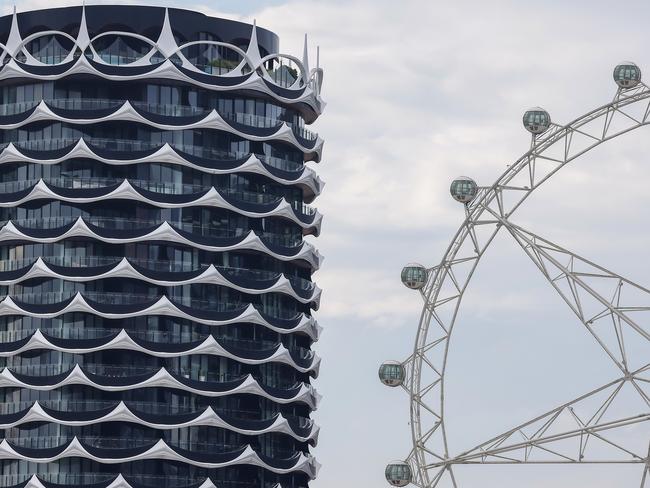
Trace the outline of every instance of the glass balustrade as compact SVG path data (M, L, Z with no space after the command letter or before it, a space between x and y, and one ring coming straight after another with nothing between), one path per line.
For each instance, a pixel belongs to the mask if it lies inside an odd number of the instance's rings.
M212 109L194 106L187 106L172 104L159 104L135 101L130 101L130 104L141 111L165 116L176 117L190 117L202 115L206 115Z
M242 112L220 112L221 117L227 121L254 128L274 128L287 123L297 137L310 141L316 140L318 135L303 126L296 123L279 118L270 117ZM126 100L99 99L95 98L57 98L53 99L44 99L45 103L58 109L74 111L90 111L112 109L117 108L124 104ZM172 117L190 117L206 115L213 109L201 107L185 105L150 103L130 100L129 103L135 108L143 112ZM16 115L30 110L39 104L41 100L0 104L0 116Z
M179 345L199 342L203 342L207 336L189 332L185 333L166 332L155 330L135 330L129 327L124 327L131 338L156 344L174 344ZM51 327L41 327L40 329L44 334L61 339L80 340L91 340L111 337L119 332L122 328L96 327L84 327L80 328L69 326L55 328ZM274 351L279 345L279 341L242 339L227 338L216 336L217 342L228 349L235 349L247 351L264 352ZM34 333L38 328L23 328L19 330L12 330L0 331L0 343L9 343L24 339ZM293 354L298 354L301 359L309 359L313 353L309 349L293 346L288 348Z
M124 400L125 405L134 412L139 412L151 415L170 416L193 414L204 411L206 406L199 407L187 405L171 404L167 402L153 402ZM119 401L101 400L89 400L84 401L76 400L39 400L39 404L54 411L65 412L88 412L106 410L114 408L118 405ZM219 415L235 420L245 420L263 422L274 419L279 410L235 408L212 406L213 410ZM13 414L27 409L33 406L34 401L21 401L19 402L0 402L0 415ZM305 417L285 415L283 416L293 424L303 429L312 427L314 423L312 419Z
M53 265L71 268L84 267L95 267L115 265L121 261L122 257L100 256L40 256L44 261ZM210 266L210 263L203 263L196 265L187 262L156 260L136 258L127 258L134 265L153 271L166 272L191 272ZM227 278L237 278L256 281L265 281L276 280L282 274L273 271L221 266L214 267ZM22 259L12 259L0 260L0 272L13 271L31 266L37 258L24 258ZM294 287L304 291L313 291L315 284L309 280L295 276L286 276Z
M103 150L115 152L138 152L153 151L161 148L165 144L156 142L83 137L84 141L90 146ZM251 153L227 151L199 146L174 143L170 143L171 147L181 152L207 160L226 161L246 160ZM54 151L66 149L70 149L78 143L80 139L66 138L53 138L49 139L39 139L13 142L14 146L20 149L34 151ZM262 154L254 154L257 158L272 167L289 172L301 172L304 168L304 164L290 160ZM1 143L0 150L5 149L9 143Z
M74 111L87 111L113 109L121 106L125 102L122 100L100 99L94 98L57 98L42 100L47 104L58 109Z
M133 379L134 384L138 384L142 377L149 377L160 371L164 367L172 375L201 383L208 383L213 384L238 382L244 380L249 373L216 371L212 369L180 367L162 363L145 366L131 366L97 363L85 361L78 361L74 364L67 363L11 364L0 367L0 371L5 369L17 374L34 378L53 377L67 374L71 372L76 364L81 366L86 373L105 378ZM310 386L298 380L293 380L288 376L275 373L267 373L257 370L252 373L253 378L261 385L267 387L285 391L295 391L303 385Z
M117 230L143 230L157 227L165 221L161 220L133 219L117 217L92 217L84 216L83 220L87 223L104 229ZM197 236L213 238L236 238L245 236L249 231L242 228L233 229L173 221L166 221L176 229L184 231ZM79 217L45 217L41 218L17 219L0 221L0 228L10 222L17 226L29 229L57 229L75 223ZM269 232L259 231L255 233L264 242L273 245L290 248L300 247L303 243L302 236L279 234Z
M0 104L0 116L9 116L24 113L30 110L36 106L41 102L39 101L24 101L26 102L8 103L4 104Z
M286 123L281 119L246 113L236 112L220 112L220 114L224 120L247 126L259 128L274 128Z
M206 312L231 312L242 311L251 304L247 302L230 302L216 297L212 300L200 300L184 296L169 296L170 300L179 305ZM87 299L105 305L137 305L159 300L164 295L150 295L146 294L87 291L80 292ZM14 300L27 304L35 304L39 305L60 303L77 295L78 291L64 291L33 293L18 293L8 295ZM294 320L300 316L300 312L293 310L288 310L284 307L277 305L256 304L255 307L262 313L274 319L287 320ZM0 295L1 301L7 295Z
M58 328L41 328L40 330L46 334L60 339L83 340L89 340L107 338L119 332L120 328L85 327L79 328L67 326ZM134 330L127 328L130 337L155 344L185 344L204 341L206 336L196 336L190 333L173 333L154 330ZM254 352L272 352L280 345L280 341L216 337L217 342L227 349ZM15 330L0 331L0 343L9 343L21 340L30 336L37 328L24 328L19 331ZM302 360L311 360L314 356L314 351L298 346L288 346L287 348L292 355Z
M102 377L123 378L135 377L152 374L158 372L163 366L131 366L115 365L111 364L107 365L94 363L86 364L78 362L86 372ZM69 364L55 363L39 363L41 364L12 365L1 367L18 374L36 377L44 377L60 375L68 372L73 369L73 365ZM213 371L201 370L184 370L176 371L169 367L168 371L173 374L189 379L205 382L234 382L242 379L247 375L240 373L221 373Z
M295 135L299 138L301 138L311 142L315 141L318 137L317 134L301 126L297 126L291 123L290 126Z
M82 436L77 436L78 440L88 446L105 449L133 449L151 446L159 441L158 437L141 436L126 437ZM227 453L237 451L247 444L235 443L168 440L168 445L182 449L200 452L221 453ZM13 437L9 436L4 439L13 444L24 448L37 449L47 449L61 446L72 440L73 436L43 436ZM281 450L282 454L289 454L288 458L293 455L293 451Z
M127 179L134 187L156 193L182 195L202 193L209 190L212 186L160 182L134 179ZM118 185L123 182L125 178L112 178L90 177L84 178L66 177L58 178L43 178L44 182L53 187L71 189L95 189ZM234 200L247 203L268 204L278 203L283 197L274 194L219 187L217 191L221 194ZM40 179L28 179L24 180L0 182L0 194L13 193L19 192L30 188L38 183ZM317 212L314 208L298 201L292 201L291 206L296 212L306 216L312 216Z
M135 62L141 59L143 57L139 55L133 55L131 56L127 55L123 55L104 53L99 53L98 55L105 63L118 66L121 65L127 65ZM87 56L90 57L92 60L92 56Z
M66 177L59 178L44 178L44 182L53 187L71 189L97 189L121 184L125 180L121 178L112 178L90 177L86 178ZM135 187L157 193L183 195L199 193L207 191L212 187L208 185L198 185L175 183L167 183L134 179L127 179ZM220 194L230 197L237 201L249 203L267 204L278 203L283 197L274 194L219 187L217 189ZM16 193L32 187L38 183L40 179L29 179L25 180L0 182L0 194L7 193ZM291 205L294 210L303 215L310 216L316 213L316 209L298 201L292 201Z
M42 473L37 475L43 480L52 484L70 487L74 486L85 487L112 481L118 473L94 473L72 474L62 472ZM147 488L183 488L199 486L205 481L205 477L154 475L139 474L135 476L123 475L127 479L139 483L138 487ZM216 480L216 485L220 488L273 488L277 486L278 481L268 481L261 487L258 479L248 481L231 479L226 481ZM27 482L32 474L12 474L10 475L0 475L0 486L12 486ZM307 482L297 482L285 483L283 488L308 488Z

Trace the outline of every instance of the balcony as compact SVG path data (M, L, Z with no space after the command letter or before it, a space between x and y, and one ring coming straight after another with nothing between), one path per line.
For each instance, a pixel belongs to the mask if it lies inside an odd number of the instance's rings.
M113 217L102 217L82 216L83 220L88 224L104 229L129 231L151 229L157 227L166 222L177 229L200 237L217 238L243 238L249 231L248 229L238 228L233 229L203 225L197 225L189 223L175 221L136 219ZM11 221L16 225L28 229L57 229L75 223L80 217L51 217L5 220L0 222L0 228ZM303 245L302 237L261 231L256 233L262 241L270 244L287 248L296 248Z
M157 142L84 137L84 141L90 146L110 152L125 153L151 152L161 148L165 142ZM171 147L183 153L200 158L213 161L228 162L247 159L251 154L247 152L240 152L228 151L199 146L176 143L168 143ZM38 152L60 151L66 149L70 150L78 143L81 138L53 138L51 139L39 139L13 142L14 146L20 149ZM254 155L266 164L277 169L288 172L302 172L305 164L286 159L258 154ZM9 143L1 143L0 150L4 149Z

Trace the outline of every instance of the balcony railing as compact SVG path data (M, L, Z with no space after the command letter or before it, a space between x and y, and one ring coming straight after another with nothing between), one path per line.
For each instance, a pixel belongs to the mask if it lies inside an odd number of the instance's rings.
M249 229L239 228L232 229L159 219L155 220L135 219L116 217L101 217L83 216L84 222L104 229L119 230L141 230L156 227L166 222L178 229L201 237L224 238L231 238L242 237L248 233ZM6 220L0 220L0 228L10 221L19 226L30 229L54 229L72 224L77 221L79 217L50 217ZM270 244L290 248L295 248L303 245L302 236L256 231L261 240Z
M138 436L113 437L95 436L77 436L78 440L85 444L96 448L111 449L128 449L139 448L152 445L158 442L161 438ZM190 450L199 452L222 453L234 452L243 447L242 444L211 442L170 440L167 444L181 449ZM24 437L21 436L17 437L6 437L6 441L24 448L39 449L45 449L58 447L73 439L72 437L56 436L34 436ZM286 455L287 450L282 450L282 454ZM289 450L289 458L293 452Z
M75 111L87 111L111 109L117 108L123 104L123 100L100 99L94 98L56 98L44 100L46 101L44 102L53 107L64 110ZM34 103L40 103L40 101Z
M41 101L28 101L26 102L20 102L12 103L0 104L0 116L9 116L27 112L36 106Z
M150 181L126 178L133 186L156 193L182 195L199 193L210 189L211 185L198 185ZM69 177L60 177L58 178L43 178L44 182L55 187L70 189L91 189L104 188L122 183L125 178L111 178L91 177L87 178ZM232 188L218 187L218 191L223 195L229 196L235 200L248 203L268 204L277 203L282 199L282 195L249 191ZM29 188L38 183L40 179L27 179L23 180L0 182L0 194L7 193L15 193ZM303 215L310 216L315 214L315 209L298 201L291 202L292 208Z
M128 401L124 403L133 411L155 415L170 416L197 413L195 412L205 410L205 406L198 407L194 406L173 404L162 402ZM49 409L64 412L79 411L86 412L104 410L116 407L119 401L95 400L39 400L40 404ZM217 414L235 419L255 421L265 421L273 418L279 412L275 410L212 407ZM21 401L19 402L0 402L0 415L12 414L30 408L35 401ZM288 420L294 422L302 428L307 428L313 426L313 420L306 417L286 416Z
M163 295L148 295L142 294L87 291L81 291L82 295L88 299L106 305L133 305L142 304L160 299ZM181 296L172 296L168 298L179 305L206 312L231 312L242 310L248 306L248 302L233 302L219 299L209 300L199 300ZM60 303L75 296L77 291L55 291L51 292L31 293L17 293L8 295L13 299L28 304L53 304ZM273 318L281 320L293 320L299 317L299 312L275 305L254 305L259 311ZM0 300L5 298L5 295L0 295Z
M290 124L291 129L297 137L313 142L317 139L318 135L302 126L297 126L294 124Z
M118 473L95 473L73 474L55 472L39 474L40 478L50 483L57 485L83 488L91 485L109 482L116 477ZM207 478L194 476L140 475L133 476L124 475L125 479L136 482L144 488L185 488L189 486L200 486ZM224 481L216 479L215 483L219 488L272 488L276 486L276 482L268 481L261 487L258 478L248 481L231 479ZM22 474L0 475L0 486L9 486L18 485L27 481L31 478L32 474ZM292 479L282 484L284 488L307 488L307 484L303 482Z
M163 295L152 295L146 294L87 291L81 291L82 295L88 299L106 305L132 305L143 304L160 299ZM216 297L212 300L199 300L184 296L169 295L169 299L177 304L198 310L210 312L232 312L246 308L250 303L227 301ZM8 295L13 299L28 304L53 304L62 302L75 296L78 291L58 291L34 293L17 293ZM259 311L278 319L291 320L297 318L299 313L279 306L257 305ZM0 295L1 300L5 295Z
M60 339L83 340L106 338L116 333L120 329L114 329L98 327L76 327L69 325L58 327L39 328L46 334ZM127 329L130 336L144 341L160 344L181 344L202 341L207 336L189 332L184 333L166 332L155 330L135 330ZM274 340L251 339L216 337L217 342L228 348L254 352L262 352L275 350L281 342ZM0 343L10 343L26 338L37 329L24 327L19 330L8 330L0 331ZM314 356L314 351L300 346L291 345L287 347L291 354L302 360L311 360Z
M135 101L130 101L132 106L145 112L166 116L175 117L180 117L197 116L207 114L211 109L202 107L171 104L158 104Z
M274 128L284 123L284 121L280 119L245 113L237 112L218 112L224 120L234 122L243 125L259 128Z
M61 339L84 340L106 338L118 333L121 328L95 327L78 327L73 324L66 324L59 327L46 326L40 327L30 327L24 326L17 330L8 330L0 331L0 343L14 342L26 338L39 329L47 335ZM144 341L161 344L172 344L179 345L206 340L206 335L192 332L170 332L155 330L135 330L125 327L131 337ZM279 344L278 340L247 339L225 338L216 336L216 340L221 344L227 347L250 351L261 352L274 350ZM305 352L298 352L304 348L292 347L290 351L300 354L301 358L308 359L309 349L304 349Z
M218 112L226 120L250 127L261 128L271 128L276 127L286 122L297 136L310 141L316 140L317 135L294 121L286 121L281 118L277 118L243 112ZM49 105L63 110L76 111L84 111L103 110L116 108L124 104L126 100L116 99L84 98L53 98L43 100ZM207 114L213 108L173 104L160 104L138 101L129 101L132 106L144 112L173 117L189 117ZM0 116L15 115L26 112L38 105L41 100L31 101L0 104Z
M109 364L87 363L79 363L88 373L107 378L136 378L140 376L152 375L160 371L163 365L137 366L129 366ZM246 374L241 372L222 372L209 369L191 368L182 368L178 370L167 366L170 373L193 381L211 383L228 383L245 379ZM17 374L33 377L50 377L69 373L77 363L60 363L21 364L11 364L0 367L0 371L6 369ZM298 380L291 381L289 377L272 374L263 374L258 372L252 375L263 386L283 390L294 390L304 384Z
M25 140L12 142L15 146L21 149L35 151L51 151L69 148L77 144L81 138L89 145L108 151L119 152L139 152L156 150L163 146L164 142L158 142L118 139L97 138L84 136L79 138L58 138ZM169 142L170 146L184 153L209 160L228 161L246 159L251 153L239 151L229 151L207 147ZM287 172L301 172L304 167L303 163L281 158L268 156L261 154L256 154L257 157L268 165ZM0 150L5 148L9 143L0 143Z
M100 376L118 378L125 378L150 374L154 373L160 370L162 366L138 366L110 365L92 363L90 364L80 364L84 369L90 373ZM59 375L70 371L74 366L74 364L64 363L43 363L39 364L13 365L3 366L13 372L28 376L38 376L38 377ZM186 370L176 371L169 369L171 373L176 374L189 379L194 379L199 381L218 382L227 382L236 381L242 379L244 375L240 373L222 373L204 370Z
M43 260L54 265L71 268L86 267L97 267L115 264L121 261L122 257L104 256L41 256ZM195 264L186 262L174 261L153 260L137 258L129 258L130 262L145 269L163 272L187 272L194 271L210 265L210 263ZM226 278L233 277L247 279L256 281L277 279L282 273L272 271L222 266L215 266ZM27 267L33 264L37 258L24 258L20 259L12 259L0 260L0 272L13 271ZM287 277L294 287L304 291L313 291L315 284L309 280L295 276Z

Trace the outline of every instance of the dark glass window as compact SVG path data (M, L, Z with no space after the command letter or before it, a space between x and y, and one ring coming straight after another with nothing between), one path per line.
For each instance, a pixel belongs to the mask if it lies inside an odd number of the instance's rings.
M36 38L26 44L25 48L28 53L37 60L46 64L59 64L64 61L74 47L74 43L71 39L59 34L48 34Z
M116 65L129 64L138 60L148 53L153 48L150 44L138 38L124 35L112 34L107 34L96 39L93 43L93 47L101 59L110 64Z

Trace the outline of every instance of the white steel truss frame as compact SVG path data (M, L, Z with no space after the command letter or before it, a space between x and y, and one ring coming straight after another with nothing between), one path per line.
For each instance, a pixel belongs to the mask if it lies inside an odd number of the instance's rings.
M624 342L621 337L623 327L633 330L639 340L650 341L649 333L630 317L630 312L650 311L650 307L627 307L621 304L621 291L624 285L650 297L650 291L511 223L509 219L531 193L567 164L607 141L650 123L650 88L642 83L631 89L619 89L612 101L562 126L554 124L544 134L533 135L530 150L508 167L491 187L480 187L476 198L466 206L466 217L438 265L428 269L428 283L420 290L424 301L412 355L402 362L407 372L403 387L410 396L410 419L413 447L406 460L412 468L413 484L421 488L433 488L445 481L447 486L459 487L453 469L456 464L489 464L642 463L641 488L650 485L650 438L647 451L641 453L630 450L609 438L609 434L619 428L639 425L650 420L650 363L630 370ZM451 337L464 293L482 256L502 226L507 229L579 318L620 370L622 375L611 382L456 456L450 456L445 425L445 374ZM624 385L631 385L639 394L647 408L635 415L625 418L607 419L607 412L613 400ZM610 320L619 339L614 347L604 343L594 329L596 320ZM611 280L617 293L606 297L597 292L586 283L590 279ZM575 414L575 408L603 394L605 398L587 419ZM588 447L597 443L605 445L623 457L601 458L589 456ZM556 419L568 414L576 421L573 429L556 432ZM556 443L572 440L578 442L577 450L571 455L553 448ZM588 316L583 304L587 297L602 307L599 313ZM577 264L590 268L589 272L579 270ZM559 280L565 281L569 288L560 286ZM557 255L564 256L568 262L561 261Z

